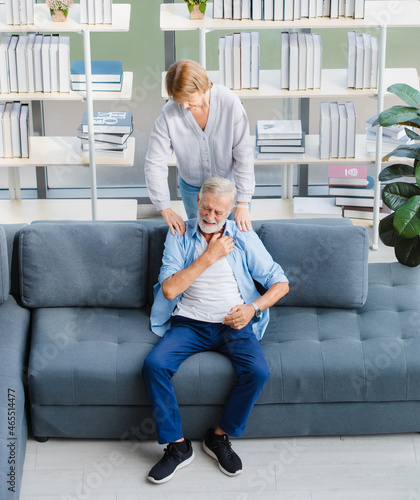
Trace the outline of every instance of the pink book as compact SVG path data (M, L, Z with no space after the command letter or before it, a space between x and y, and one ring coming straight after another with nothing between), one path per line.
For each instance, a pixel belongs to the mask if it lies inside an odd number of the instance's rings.
M334 165L330 165L328 171L329 185L342 185L363 186L367 185L367 166L354 166Z

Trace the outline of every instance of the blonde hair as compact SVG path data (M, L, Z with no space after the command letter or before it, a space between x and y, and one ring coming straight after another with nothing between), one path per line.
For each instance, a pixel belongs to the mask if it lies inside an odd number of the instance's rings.
M235 204L236 200L237 192L236 188L230 180L222 177L214 177L206 180L203 184L200 190L199 195L200 202L203 195L208 192L216 196L222 197L226 195L231 195L231 203L228 209L231 209Z
M211 88L212 84L208 77L204 68L198 63L194 61L185 59L173 63L169 68L166 75L166 87L168 95L176 102L182 103L188 101L192 94L199 92L203 94Z

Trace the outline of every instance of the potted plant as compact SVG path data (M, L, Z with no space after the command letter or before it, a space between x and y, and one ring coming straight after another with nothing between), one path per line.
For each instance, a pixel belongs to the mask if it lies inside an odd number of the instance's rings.
M408 158L413 161L412 165L405 163L397 163L383 169L379 177L379 181L387 182L404 177L413 182L398 181L389 183L384 186L382 193L383 202L394 212L380 221L379 232L381 240L385 245L394 247L397 260L407 266L414 267L420 264L420 142L420 135L412 129L420 129L420 92L406 84L396 84L391 86L387 90L402 99L406 105L394 106L380 113L374 125L379 124L384 127L398 124L409 128L405 128L407 136L415 142L399 146L383 158L383 161L388 161L390 157Z
M206 4L207 0L183 0L188 3L187 4L190 15L190 19L196 20L199 19L203 19L206 9Z
M68 13L70 7L73 3L73 0L46 0L46 3L50 10L50 13L53 21L57 22L61 22L66 21Z

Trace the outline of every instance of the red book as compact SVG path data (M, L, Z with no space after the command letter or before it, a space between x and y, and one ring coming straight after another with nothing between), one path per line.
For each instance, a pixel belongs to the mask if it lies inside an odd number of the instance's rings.
M334 165L330 165L328 172L328 182L330 186L358 186L362 187L368 185L367 176L367 166L354 166Z

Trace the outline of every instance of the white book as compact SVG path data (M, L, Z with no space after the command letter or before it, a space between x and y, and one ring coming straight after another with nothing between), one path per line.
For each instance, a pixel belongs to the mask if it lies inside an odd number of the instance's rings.
M356 82L356 32L350 30L347 34L347 43L348 47L347 52L347 84L349 88L355 88Z
M371 88L371 66L372 56L371 41L371 37L369 33L363 33L364 60L363 75L363 88Z
M95 12L95 0L87 0L87 16L88 24L94 24L96 23Z
M21 157L21 151L20 128L20 113L21 103L17 101L12 103L11 113L10 117L11 129L12 151L12 157L17 158Z
M12 0L5 0L6 10L6 21L8 25L13 25L13 5Z
M372 35L371 40L372 55L371 62L371 88L377 88L378 84L378 72L379 54L378 39Z
M4 103L0 103L0 158L4 158L4 148L3 129L3 116L5 105Z
M9 74L10 92L18 92L17 75L16 51L16 47L19 39L19 35L12 35L8 48L8 52Z
M299 90L306 90L306 78L307 60L306 33L298 33L299 60L298 79L298 86Z
M227 19L232 19L233 17L233 6L232 1L234 0L224 0L224 18Z
M241 0L232 0L232 16L234 20L241 20L242 10Z
M257 120L256 134L258 140L265 139L265 140L272 139L302 139L302 125L301 120L279 120L273 119L271 120Z
M80 0L80 23L83 24L87 24L88 20L87 5L87 0Z
M274 0L274 20L278 21L282 21L284 18L284 0Z
M345 17L353 18L354 16L354 0L345 0Z
M59 92L59 70L58 53L59 41L60 35L55 34L51 36L51 40L49 53L50 63L50 74L51 88L51 92Z
M338 104L339 118L339 141L338 154L339 158L346 158L347 138L347 113L345 104Z
M316 18L317 16L317 0L309 0L309 18Z
M289 36L289 44L290 48L289 53L289 90L298 90L299 86L299 54L298 37L298 33L292 32Z
M50 62L49 53L51 41L51 35L44 35L42 42L42 47L41 51L42 55L42 71L43 93L51 93L51 79Z
M364 49L363 34L356 34L356 60L355 83L355 89L363 89L364 77L363 70L364 72Z
M314 43L313 36L310 32L305 34L306 42L306 52L307 56L306 61L306 89L314 89Z
M253 0L242 0L242 11L241 18L244 19L250 19L251 17L251 1Z
M104 24L104 0L95 0L95 24Z
M345 1L347 0L339 0L338 11L339 17L341 17L345 15Z
M218 19L223 19L223 0L213 0L213 18Z
M29 25L34 24L34 0L26 0L26 6L27 20L27 24Z
M259 82L260 60L260 45L259 32L254 30L251 34L251 82L252 88L259 88Z
M282 32L281 35L281 88L288 89L289 87L289 32Z
M241 88L248 89L252 89L251 80L251 32L241 32L241 50L240 48L241 55Z
M330 18L338 18L339 16L339 0L330 0Z
M320 159L330 159L330 131L331 127L330 112L330 107L328 102L321 102L320 107L320 123L319 127L320 145Z
M283 9L284 20L287 21L292 21L294 17L294 0L284 0Z
M266 20L274 20L274 0L263 0L263 19Z
M27 4L26 6L27 0L19 0L19 7L20 19L20 23L21 25L25 25L28 24L27 11Z
M68 35L60 35L59 41L58 52L58 72L59 92L66 93L70 92L70 39Z
M35 72L34 65L33 50L35 38L35 33L30 33L28 36L28 42L26 46L26 55L27 77L27 88L29 93L35 93L35 82L34 78Z
M34 72L35 92L43 92L43 85L42 62L42 44L44 35L36 34L33 49Z
M10 93L9 73L8 52L8 47L12 36L5 35L1 40L0 45L0 87L1 93Z
M240 90L241 88L241 33L234 33L233 36L233 90Z
M322 16L320 17L330 17L331 4L331 0L323 0L322 11Z
M225 86L226 86L225 75L225 37L219 37L218 51L219 61L219 84Z
M20 134L21 158L29 158L29 104L22 104L20 114Z
M336 206L334 198L324 197L300 197L298 196L293 198L294 214L294 218L316 218L320 217L337 218L342 218L342 209L340 206Z
M301 18L309 18L309 0L301 0L300 5L301 3Z
M233 89L233 34L229 34L225 36L225 84L227 88Z
M301 17L301 0L296 0L294 1L293 18L295 20L299 20Z
M3 129L4 151L4 158L13 158L12 147L11 121L12 102L6 102L3 115Z
M347 136L346 145L347 143L346 152L346 158L355 158L356 134L356 114L354 104L353 102L347 101L345 104L346 108L347 118Z
M12 0L12 10L13 20L12 24L15 25L19 25L21 24L20 19L20 7L19 0Z
M112 24L112 18L113 20L112 11L112 0L103 0L104 23L105 24Z
M17 76L17 82L18 92L27 93L28 91L28 78L27 57L26 52L29 39L28 35L20 35L16 48L16 54Z
M256 20L261 20L262 18L262 1L264 0L251 0L251 19Z
M357 19L362 18L362 20L365 16L365 0L354 0L354 18Z
M322 17L323 15L323 10L324 4L323 0L316 0L316 17Z
M338 158L339 148L339 119L338 102L330 102L330 117L331 121L330 140L330 157L334 158Z
M312 37L314 45L314 89L321 89L322 69L322 52L321 35L318 33L314 33Z

